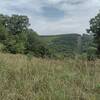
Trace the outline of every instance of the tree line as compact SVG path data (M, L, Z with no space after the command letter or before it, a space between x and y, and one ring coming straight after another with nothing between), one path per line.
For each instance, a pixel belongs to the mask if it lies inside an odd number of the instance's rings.
M93 18L91 18L89 24L90 22L90 28L88 29L87 30L88 33L93 35L94 39L93 43L95 44L96 49L96 53L97 57L100 57L100 10L99 13Z
M33 29L29 28L30 24L29 22L29 18L26 16L19 15L15 15L9 16L1 14L0 17L0 49L2 52L6 52L16 54L16 53L27 54L31 54L38 57L43 57L48 56L48 58L51 54L50 51L47 47L45 43L41 39L39 36Z
M11 16L0 14L0 51L5 52L16 54L18 53L23 54L29 54L33 55L37 57L53 57L51 56L55 57L55 55L50 49L50 48L43 40L34 30L30 28L29 18L27 16L19 15L11 15ZM89 56L91 54L95 55L94 54L98 56L99 58L100 56L100 11L95 17L90 20L90 27L91 28L87 29L87 32L93 36L94 40L94 41L90 43L89 52L87 52ZM85 50L86 47L82 48ZM85 43L86 44L83 40L84 43L83 44Z

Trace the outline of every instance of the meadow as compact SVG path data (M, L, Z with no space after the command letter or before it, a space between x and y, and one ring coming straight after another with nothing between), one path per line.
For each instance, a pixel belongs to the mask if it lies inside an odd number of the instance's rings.
M6 54L0 53L0 100L100 100L100 60L93 61L89 61L78 59L71 60L73 59L57 60L46 59L31 57L33 58L30 58L26 56L18 54L16 55L10 54Z

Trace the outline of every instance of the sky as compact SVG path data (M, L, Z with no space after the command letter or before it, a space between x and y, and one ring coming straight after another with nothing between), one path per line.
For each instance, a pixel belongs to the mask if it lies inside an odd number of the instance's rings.
M76 33L81 34L86 33L86 29L89 28L89 20L93 17L99 12L100 8L100 0L0 0L0 13L2 14L11 15L13 14L26 15L28 16L30 20L31 28L39 34L42 35L48 35L63 34Z

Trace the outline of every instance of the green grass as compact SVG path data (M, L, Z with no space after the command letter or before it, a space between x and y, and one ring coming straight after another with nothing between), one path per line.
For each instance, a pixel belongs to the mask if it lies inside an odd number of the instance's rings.
M68 59L70 60L62 60L64 61L58 60L53 60L37 58L32 58L30 61L26 56L20 55L2 54L1 52L0 57L0 100L100 100L100 60L98 60L94 62L89 62L76 59L74 60Z

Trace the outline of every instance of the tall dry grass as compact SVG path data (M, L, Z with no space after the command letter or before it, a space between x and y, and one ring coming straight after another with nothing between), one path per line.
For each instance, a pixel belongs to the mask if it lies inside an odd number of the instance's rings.
M0 57L0 100L100 100L100 60L94 61L96 62L91 62L83 61L78 59L72 60L66 60L62 61L58 60L41 59L33 58L31 60L25 56L21 55L2 54L1 52Z

